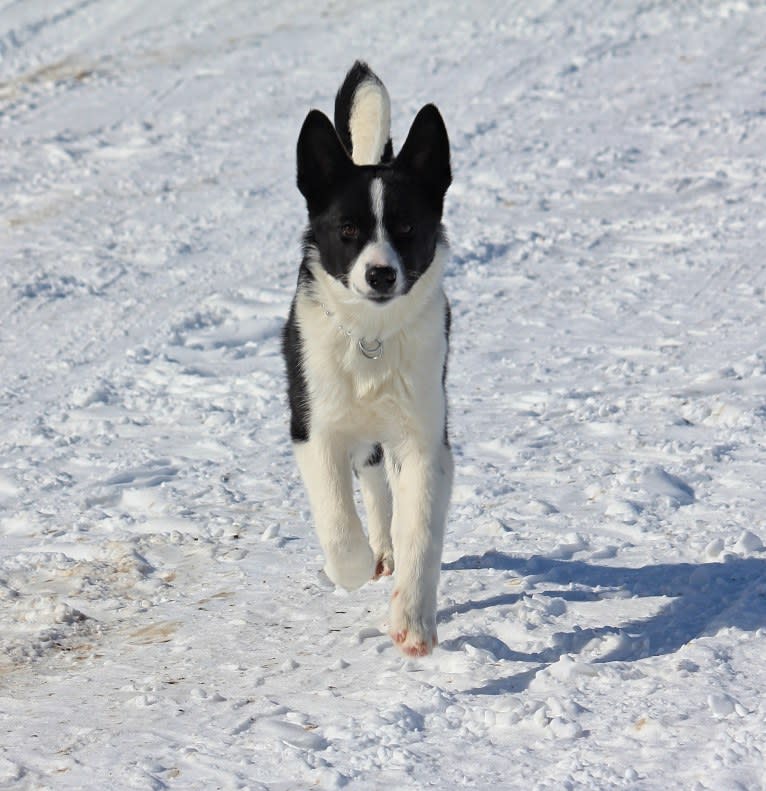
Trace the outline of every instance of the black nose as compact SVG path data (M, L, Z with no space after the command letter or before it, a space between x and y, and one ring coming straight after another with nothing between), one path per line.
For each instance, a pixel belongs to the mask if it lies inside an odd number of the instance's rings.
M366 270L366 281L374 290L382 294L386 294L392 291L395 285L397 274L395 268L388 266L373 266Z

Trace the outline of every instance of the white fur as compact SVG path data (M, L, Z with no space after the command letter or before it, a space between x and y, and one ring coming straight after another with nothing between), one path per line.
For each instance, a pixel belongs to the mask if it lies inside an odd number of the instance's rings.
M376 222L376 237L381 240L385 237L385 229L383 224L385 203L384 200L384 185L381 178L374 178L370 185L371 201L373 212Z
M385 465L381 464L370 466L364 463L366 459L362 457L354 463L358 473L367 520L369 543L376 561L376 575L390 575L394 570L394 552L391 534L391 525L393 510L392 496Z
M399 470L391 470L394 464L389 464L389 474L395 482L393 488L395 493L392 532L397 584L391 604L389 629L397 642L403 642L403 648L419 646L416 653L428 653L436 643L436 599L445 524L453 476L453 463L450 449L446 446L423 448L416 442L410 444L398 458L400 466Z
M365 297L375 294L375 290L369 286L366 280L366 275L368 270L375 267L393 267L396 272L396 281L392 296L397 296L402 293L404 286L404 270L399 257L389 240L383 223L384 187L382 179L377 178L372 180L370 187L372 208L376 221L376 228L371 242L366 245L359 254L348 276L349 286L358 294Z
M370 579L374 570L374 559L354 506L348 446L318 432L309 442L294 444L295 455L308 493L315 520L316 530L326 558L325 571L332 581L344 588L356 589Z
M380 83L374 80L366 80L359 85L355 93L349 120L352 148L352 159L356 165L372 165L380 162L386 144L390 136L390 101L386 88Z
M355 294L325 272L317 260L309 263L315 279L312 293L304 288L296 297L296 314L303 341L304 370L310 397L309 441L295 444L296 457L307 488L326 561L325 571L335 583L351 589L369 579L377 560L385 566L392 547L396 566L396 584L391 606L390 631L404 653L427 654L436 642L435 610L443 533L452 480L452 454L444 442L446 403L441 377L447 350L444 323L446 300L441 285L447 245L440 244L430 266L409 292L380 307ZM354 507L350 461L380 441L385 451L387 483L379 471L364 468L358 463L374 552L369 547ZM355 338L383 339L385 351L380 359L370 360L360 353ZM351 337L337 328L340 323L352 333ZM393 513L390 532L386 522ZM329 317L320 303L334 314Z

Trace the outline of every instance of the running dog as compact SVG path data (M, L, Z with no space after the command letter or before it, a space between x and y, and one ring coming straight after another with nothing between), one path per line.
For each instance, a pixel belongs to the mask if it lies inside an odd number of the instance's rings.
M297 142L297 186L307 202L308 217L297 287L283 335L294 452L309 498L328 578L341 587L353 590L371 579L396 572L388 626L394 643L408 656L428 655L437 643L436 603L444 530L453 477L453 462L447 434L446 374L451 312L441 284L449 249L442 223L443 200L451 181L449 138L437 107L428 103L417 113L400 152L394 157L390 133L390 103L386 88L365 63L355 62L335 98L335 125L318 109L308 112ZM359 480L368 523L366 536L354 506L353 473Z

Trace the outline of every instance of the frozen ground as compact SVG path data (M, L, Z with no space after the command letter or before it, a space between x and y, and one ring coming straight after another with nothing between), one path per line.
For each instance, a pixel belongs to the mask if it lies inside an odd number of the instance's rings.
M766 276L763 257L766 228L766 9L760 2L433 3L426 11L404 2L124 2L0 0L0 788L29 789L586 789L763 789L766 740ZM446 204L454 255L446 279L455 317L450 376L451 422L458 469L440 590L440 649L423 661L404 660L384 632L389 579L347 595L329 587L289 447L278 335L294 284L304 212L293 177L295 136L309 106L327 109L346 68L357 57L366 57L390 87L398 143L421 103L437 102L451 132L455 179Z

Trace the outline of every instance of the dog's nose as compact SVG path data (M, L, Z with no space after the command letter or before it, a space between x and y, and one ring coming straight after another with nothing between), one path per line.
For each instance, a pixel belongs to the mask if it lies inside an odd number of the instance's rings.
M386 294L392 291L396 282L397 273L395 268L390 266L372 266L366 270L366 280L370 287L381 294Z

